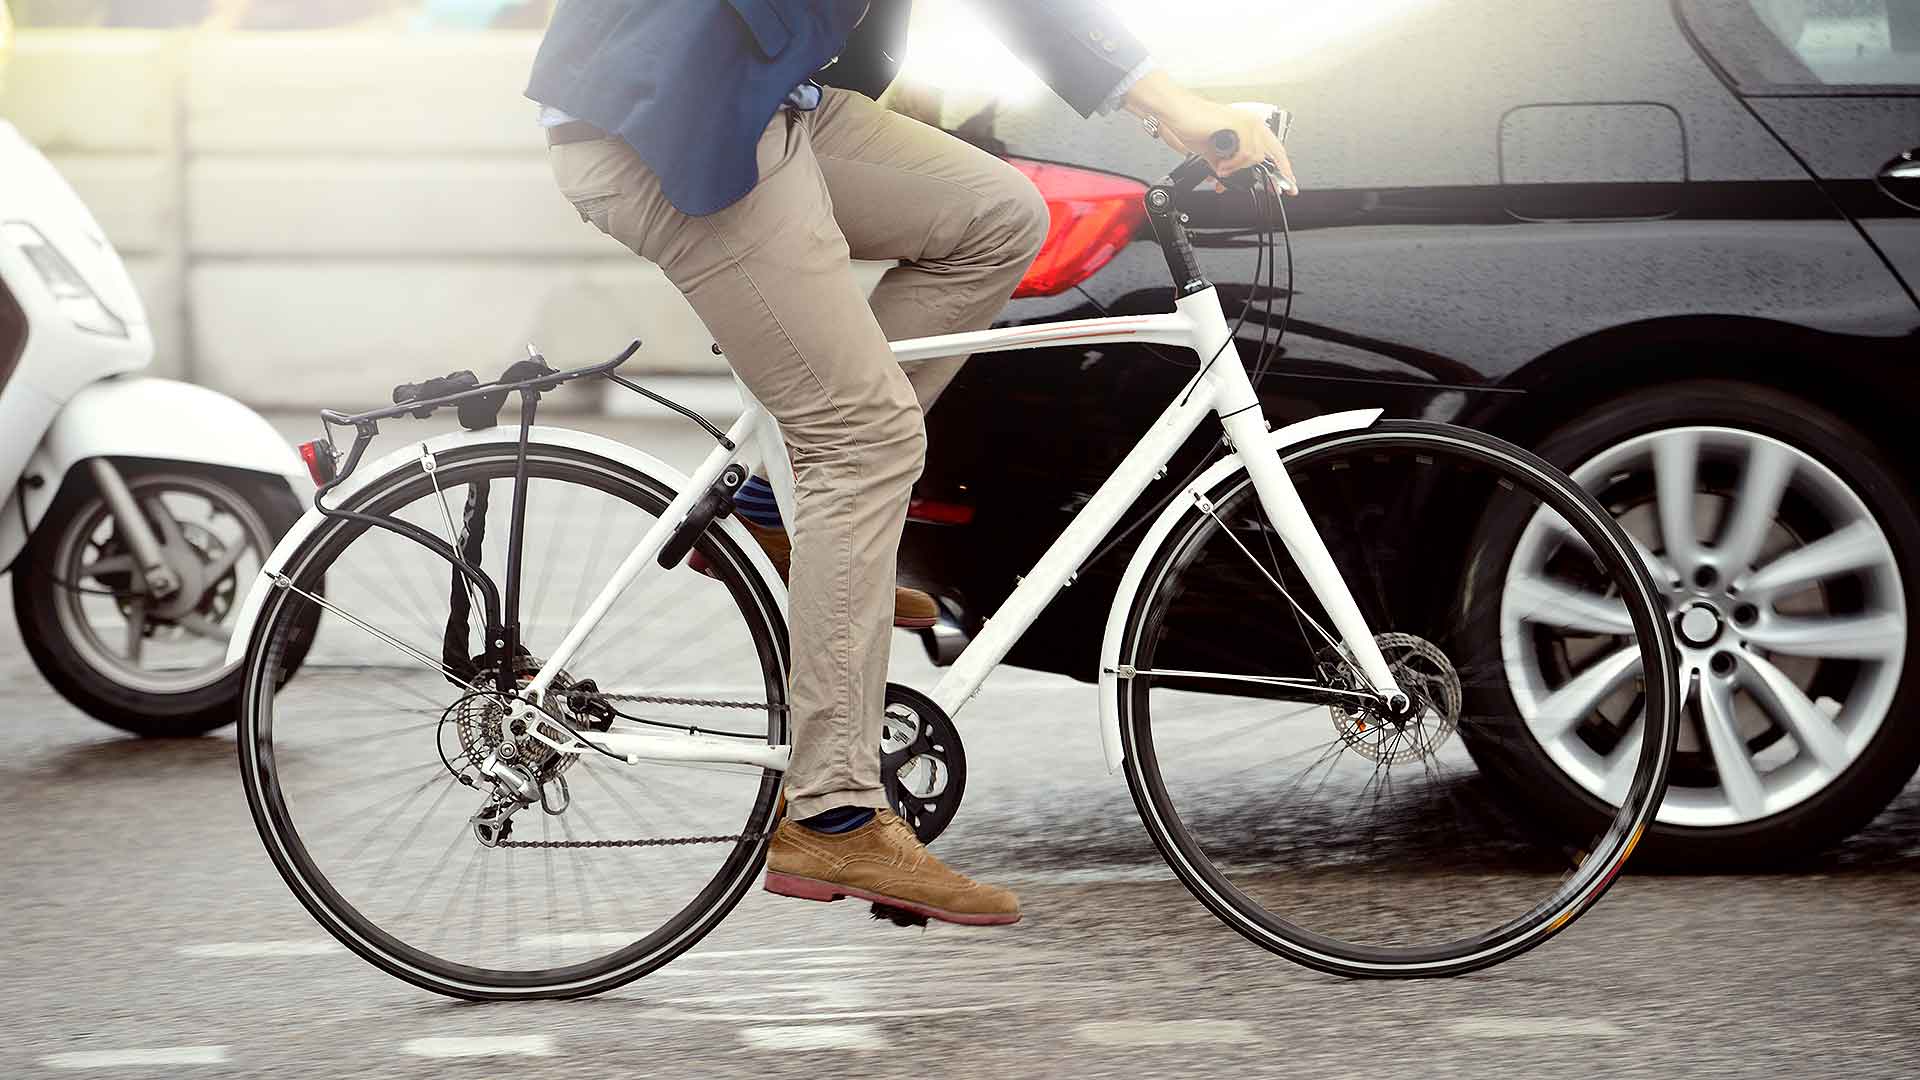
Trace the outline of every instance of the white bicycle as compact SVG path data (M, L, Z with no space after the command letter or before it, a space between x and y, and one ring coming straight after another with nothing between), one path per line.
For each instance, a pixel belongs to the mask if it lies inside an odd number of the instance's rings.
M1516 956L1561 929L1605 892L1659 805L1679 720L1674 648L1645 559L1602 506L1534 455L1474 431L1347 411L1270 431L1256 390L1275 337L1263 332L1252 376L1236 345L1253 303L1231 327L1188 242L1184 204L1209 171L1196 157L1149 190L1146 207L1178 290L1172 313L1008 328L897 343L901 362L1074 343L1145 341L1194 353L1197 372L930 693L891 691L882 751L890 797L926 840L951 821L966 774L953 716L1146 492L1163 493L1120 583L1098 650L1100 732L1110 769L1123 767L1145 826L1173 871L1207 908L1249 939L1300 964L1351 976L1446 976ZM789 756L783 583L730 510L745 448L757 448L790 511L792 483L778 426L752 401L715 447L691 477L614 440L534 423L542 393L600 376L664 402L615 372L639 345L601 366L556 373L535 356L486 386L471 377L400 389L393 409L324 415L329 437L301 447L322 486L311 510L276 549L245 604L233 645L248 677L238 738L246 792L266 848L296 895L327 930L378 968L430 990L475 1000L579 996L616 987L664 965L720 923L760 872ZM362 463L381 421L457 407L467 428ZM1536 794L1568 773L1547 755L1573 755L1606 786L1577 816L1548 819ZM1169 483L1167 467L1211 415L1224 435L1203 471ZM1552 640L1551 670L1513 679L1510 644ZM1283 216L1270 170L1239 178L1243 205ZM510 394L521 400L518 428L494 423ZM280 679L283 662L308 652L300 679ZM343 463L331 437L336 427L355 431Z

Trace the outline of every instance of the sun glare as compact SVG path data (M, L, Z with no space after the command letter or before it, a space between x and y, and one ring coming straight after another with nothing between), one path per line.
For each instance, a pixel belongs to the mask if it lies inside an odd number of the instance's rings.
M1446 0L1190 0L1181 7L1185 20L1169 20L1165 0L1108 0L1126 23L1149 44L1156 59L1189 85L1232 85L1310 75L1367 35L1415 12ZM916 83L963 94L990 96L1009 103L1029 100L1045 90L1042 82L995 38L966 0L923 0L916 10L904 75Z

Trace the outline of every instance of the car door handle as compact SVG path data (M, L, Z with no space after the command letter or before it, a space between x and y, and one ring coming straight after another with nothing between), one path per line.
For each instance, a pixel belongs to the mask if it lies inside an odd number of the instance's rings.
M1880 174L1882 179L1911 181L1920 180L1920 160L1916 160L1916 151L1909 151L1883 168Z

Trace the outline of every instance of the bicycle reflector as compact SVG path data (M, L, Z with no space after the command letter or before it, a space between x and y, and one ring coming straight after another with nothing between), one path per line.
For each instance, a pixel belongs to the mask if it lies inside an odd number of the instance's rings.
M1136 236L1145 220L1146 185L1126 177L1074 167L1010 158L1008 162L1028 177L1041 192L1051 218L1044 246L1014 293L1014 298L1053 296L1074 288L1099 271Z
M329 440L318 439L299 444L298 452L316 486L323 486L332 481L337 474L337 465L335 452Z

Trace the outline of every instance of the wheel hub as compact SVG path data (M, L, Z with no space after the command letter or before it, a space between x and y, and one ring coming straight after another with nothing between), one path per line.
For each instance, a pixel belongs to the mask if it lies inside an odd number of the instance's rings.
M1704 602L1699 602L1683 608L1676 621L1676 630L1683 642L1694 647L1705 647L1712 644L1721 634L1724 624L1721 616L1713 606Z
M1405 709L1393 709L1385 702L1330 710L1336 730L1348 747L1365 758L1390 766L1434 757L1454 732L1465 700L1456 668L1441 649L1426 639L1403 633L1383 633L1376 640L1394 678L1406 695Z
M498 750L500 760L513 763L541 781L548 780L562 772L575 758L571 755L559 754L516 724L511 732L506 731L509 702L494 694L471 694L459 701L449 715L465 761L474 767L484 762ZM523 654L516 663L517 680L524 685L537 674L542 664L538 658ZM563 672L553 682L553 701L564 701L573 681ZM494 669L483 669L471 680L475 686L492 686L497 678Z

